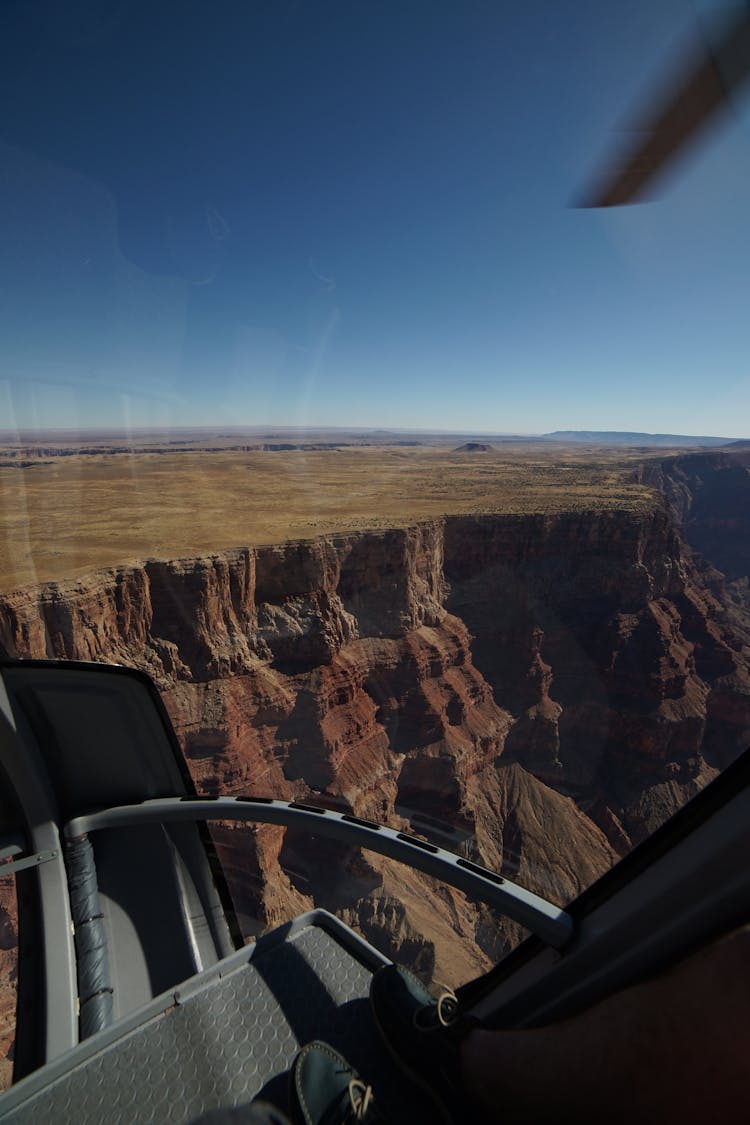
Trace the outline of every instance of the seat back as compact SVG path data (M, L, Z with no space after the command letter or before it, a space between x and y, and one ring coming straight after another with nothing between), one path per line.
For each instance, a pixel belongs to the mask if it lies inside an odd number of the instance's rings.
M233 951L238 933L227 892L203 824L150 825L137 832L115 828L95 834L87 850L94 871L84 872L85 902L98 901L98 909L91 907L94 931L81 941L85 929L78 919L76 940L79 992L82 1014L88 997L81 994L82 978L93 973L102 992L112 992L90 1029L125 1014ZM23 661L1 665L6 711L39 792L44 794L44 816L52 821L60 837L66 821L85 811L162 797L194 795L194 788L166 712L151 681L144 674L117 666L74 663ZM102 955L108 962L108 984L103 985ZM78 861L91 864L79 848ZM45 945L57 936L45 934ZM77 893L73 891L74 918ZM81 1031L87 1033L82 1015Z

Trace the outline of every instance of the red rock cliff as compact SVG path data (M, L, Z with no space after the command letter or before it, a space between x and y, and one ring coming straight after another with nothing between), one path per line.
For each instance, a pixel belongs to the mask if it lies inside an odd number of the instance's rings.
M454 517L399 530L356 534L103 571L79 580L17 591L0 599L0 645L11 655L120 661L149 671L160 687L199 788L321 800L427 833L561 901L567 901L713 775L719 741L726 757L736 753L750 724L747 657L716 592L703 578L666 510L657 504L648 515L615 512L549 516ZM224 829L216 830L241 909L270 924L314 901L339 908L369 936L446 979L477 971L518 937L516 928L396 864L355 853L312 859L306 842L275 829Z

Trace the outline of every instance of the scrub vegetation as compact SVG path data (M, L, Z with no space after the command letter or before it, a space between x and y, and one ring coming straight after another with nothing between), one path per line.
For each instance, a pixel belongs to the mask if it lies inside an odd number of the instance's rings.
M124 564L138 559L192 556L237 546L280 542L351 530L399 526L448 514L514 512L521 513L600 509L644 509L652 503L651 491L636 482L645 451L516 443L479 450L456 450L456 444L331 446L325 445L279 450L188 449L158 452L148 447L81 453L69 448L0 448L0 589L8 590L34 582L76 577L94 568Z

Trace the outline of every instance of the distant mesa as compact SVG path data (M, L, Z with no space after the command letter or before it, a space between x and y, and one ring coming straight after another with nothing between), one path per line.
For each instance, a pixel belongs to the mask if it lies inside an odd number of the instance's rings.
M623 431L555 431L542 435L542 440L546 441L570 443L591 443L621 446L656 447L672 447L679 446L712 448L722 446L728 443L730 439L723 437L670 434L657 434Z
M19 459L0 459L0 468L13 468L20 469L35 468L44 465L50 465L52 461L36 459L34 460Z
M463 444L455 449L454 452L487 452L492 451L493 447L491 444L471 441Z

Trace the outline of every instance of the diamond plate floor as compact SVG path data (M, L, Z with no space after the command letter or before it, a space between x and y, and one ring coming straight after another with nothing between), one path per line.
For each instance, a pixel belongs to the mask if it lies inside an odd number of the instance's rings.
M175 1006L155 1016L109 1044L80 1058L60 1076L38 1089L42 1071L9 1092L11 1105L0 1103L2 1120L17 1125L53 1121L58 1125L98 1122L158 1123L167 1122L209 1125L212 1121L241 1120L241 1114L226 1111L246 1104L259 1095L286 1111L287 1072L299 1047L313 1039L323 1039L346 1056L373 1086L386 1121L418 1123L435 1120L431 1107L405 1087L377 1039L367 1001L371 972L319 926L308 925L219 979L194 989ZM29 1095L13 1105L26 1087Z

